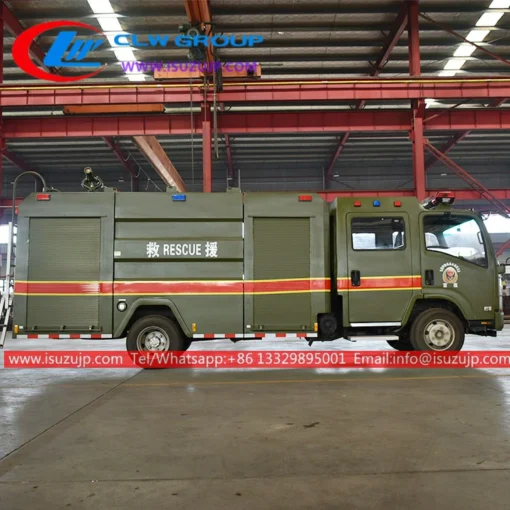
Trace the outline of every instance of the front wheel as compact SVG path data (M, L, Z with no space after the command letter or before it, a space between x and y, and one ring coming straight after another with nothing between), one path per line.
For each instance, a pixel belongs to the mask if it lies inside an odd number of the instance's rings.
M424 311L417 317L412 325L410 333L410 340L414 350L421 351L460 351L463 346L465 338L465 329L459 317L452 312L444 309L437 308Z

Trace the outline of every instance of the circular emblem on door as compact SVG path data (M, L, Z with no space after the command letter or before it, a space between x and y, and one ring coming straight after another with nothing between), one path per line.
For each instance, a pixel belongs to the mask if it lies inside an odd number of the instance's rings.
M440 269L442 276L443 284L446 288L447 285L452 285L457 288L457 284L459 277L460 267L455 264L444 264Z

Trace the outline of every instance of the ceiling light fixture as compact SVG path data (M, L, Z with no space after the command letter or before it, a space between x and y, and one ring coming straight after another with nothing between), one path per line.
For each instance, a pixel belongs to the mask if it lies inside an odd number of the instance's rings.
M489 10L490 9L502 8L505 9L510 7L510 1L508 0L493 0L492 4L489 6Z
M466 38L466 42L461 44L454 53L453 57L460 57L459 59L452 58L448 60L444 67L444 71L439 71L439 76L446 77L454 76L460 70L467 60L462 57L471 57L476 50L476 46L468 43L481 43L490 33L490 27L495 27L502 17L504 13L486 11L477 21L476 26L484 28L475 28L470 31ZM510 6L510 0L494 0L488 9L497 9L495 8L505 9Z
M137 59L132 48L128 47L118 48L115 44L115 36L120 33L124 34L118 18L109 0L87 0L88 3L114 51L116 58L121 62L135 62ZM143 73L125 71L129 81L145 81L146 77Z
M451 59L445 64L444 69L447 70L460 70L467 60L463 59Z
M462 43L459 47L454 53L454 57L468 57L472 55L476 49L476 47L471 44L467 43Z
M87 0L90 7L95 14L114 14L114 11L109 0Z
M476 24L477 27L481 26L492 27L496 26L496 25L503 16L503 13L495 12L488 12L484 14L483 14Z
M470 31L466 38L467 41L476 43L478 42L482 42L488 34L489 36L490 31L488 30L479 30L475 29Z
M128 80L134 82L141 81L145 81L145 75L142 73L137 73L131 73L127 74Z

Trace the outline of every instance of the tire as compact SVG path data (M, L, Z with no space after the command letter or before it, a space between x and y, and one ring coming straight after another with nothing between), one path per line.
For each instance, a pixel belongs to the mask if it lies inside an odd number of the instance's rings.
M414 349L411 343L408 338L402 338L399 340L395 340L387 341L388 345L389 345L393 348L399 351L413 351Z
M460 351L463 346L465 338L465 329L459 317L452 312L441 308L435 308L423 312L416 318L411 327L410 341L415 351Z
M150 315L139 319L132 325L127 335L126 344L127 351L150 352L186 351L189 347L191 342L183 333L179 326L173 321L164 316ZM134 359L136 364L136 357Z

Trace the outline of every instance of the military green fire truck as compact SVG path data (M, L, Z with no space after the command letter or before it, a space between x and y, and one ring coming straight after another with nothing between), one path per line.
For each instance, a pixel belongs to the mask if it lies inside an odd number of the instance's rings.
M461 350L466 333L492 337L503 328L500 270L487 232L479 213L452 208L453 196L444 192L422 203L415 198L339 198L329 205L317 194L279 193L243 193L235 189L222 193L179 193L170 189L165 193L121 193L107 188L95 193L33 193L19 206L13 333L16 338L127 338L127 350L186 350L192 341L223 338L233 340L303 338L310 343L359 336L393 337L389 344L400 350Z

